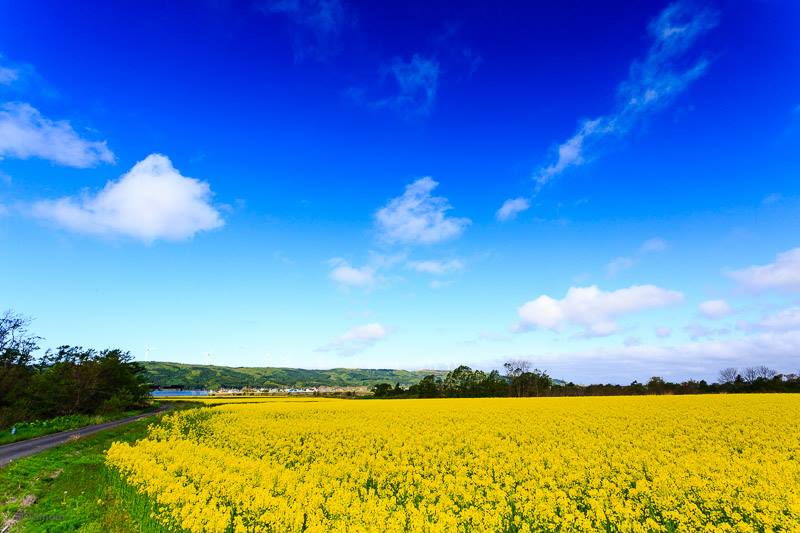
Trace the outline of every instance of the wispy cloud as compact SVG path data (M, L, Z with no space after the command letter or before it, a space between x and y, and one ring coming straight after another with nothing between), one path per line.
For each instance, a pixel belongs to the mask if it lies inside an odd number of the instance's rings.
M640 253L647 253L664 251L667 247L667 244L665 240L659 237L653 237L643 242L639 249Z
M356 102L367 107L375 109L391 109L406 117L424 117L429 115L433 109L438 89L440 77L440 65L436 58L415 54L408 61L397 57L384 70L383 85L388 87L387 94L378 98L368 96L363 88L350 88L349 93L350 97Z
M634 260L630 257L618 257L611 261L607 266L607 273L611 278L617 275L623 271L632 268L635 264Z
M665 240L659 237L655 237L645 240L633 256L624 256L618 257L609 262L606 268L608 276L612 277L616 276L622 272L631 268L640 260L642 255L660 252L667 248L667 244Z
M0 85L10 85L18 79L19 75L17 70L9 66L5 66L2 64L0 64ZM0 55L0 60L1 62L4 56Z
M342 0L277 0L258 3L257 8L264 13L285 15L290 22L295 59L299 61L308 58L319 60L326 60L340 51L340 36L348 21L348 10Z
M530 203L528 199L520 197L506 200L496 213L496 218L500 221L505 221L514 219L520 213L526 210L530 207Z
M666 107L695 80L707 70L708 62L706 58L693 59L688 57L688 53L698 40L717 24L717 13L709 9L694 9L687 3L679 1L668 6L650 23L648 30L651 40L651 45L644 59L632 62L627 80L620 84L617 91L617 104L610 113L582 121L577 130L572 136L558 145L554 160L540 168L533 176L537 190L568 169L585 164L596 158L610 142L625 137L647 116Z
M362 266L354 266L346 260L340 257L329 259L326 263L333 268L328 276L343 287L355 287L369 290L387 281L383 273L407 259L405 253L387 254L370 251L368 261Z
M342 356L351 356L361 352L369 348L389 335L390 330L379 323L372 323L354 327L348 330L329 343L315 350L319 352L335 352Z
M108 147L105 141L90 141L79 135L67 121L53 121L43 116L37 109L26 103L14 103L0 104L0 159L8 157L23 159L40 158L62 165L80 168L90 167L100 163L114 163L114 155Z
M462 261L456 259L446 261L434 260L408 261L407 267L421 273L425 273L435 275L443 275L455 271L463 269L464 265Z
M432 196L432 192L439 184L430 177L423 177L406 186L405 193L391 200L375 214L376 225L382 239L391 243L416 244L432 244L458 237L471 222L468 218L448 217L447 212L452 208L447 198Z
M224 223L220 214L210 203L212 194L208 183L183 176L173 166L169 158L159 154L151 154L116 181L109 181L104 188L94 195L86 194L80 197L67 197L54 200L39 201L32 206L32 215L51 221L69 230L84 233L115 237L120 236L129 237L150 243L156 240L180 240L190 238L199 232L221 227Z

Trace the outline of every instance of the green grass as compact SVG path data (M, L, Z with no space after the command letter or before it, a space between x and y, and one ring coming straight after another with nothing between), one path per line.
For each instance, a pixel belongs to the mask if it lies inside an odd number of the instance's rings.
M139 501L104 465L104 453L113 441L133 442L145 436L147 427L156 419L150 417L120 427L107 430L14 462L0 470L0 531L3 523L21 510L21 502L34 496L36 501L23 509L21 520L12 528L11 532L59 532L63 531L100 532L162 531L159 527L147 519L146 502Z
M0 445L6 444L59 432L102 423L139 414L153 409L154 408L126 411L121 413L89 415L78 414L28 422L21 422L14 425L16 431L13 435L10 427L0 429Z

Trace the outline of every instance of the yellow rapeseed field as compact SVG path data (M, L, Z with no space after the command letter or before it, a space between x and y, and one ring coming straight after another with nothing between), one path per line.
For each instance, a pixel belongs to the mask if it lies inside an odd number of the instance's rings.
M124 480L153 501L156 520L171 529L195 532L302 531L800 531L800 397L789 395L497 399L277 401L209 407L173 413L135 445L116 443L108 451L107 462Z

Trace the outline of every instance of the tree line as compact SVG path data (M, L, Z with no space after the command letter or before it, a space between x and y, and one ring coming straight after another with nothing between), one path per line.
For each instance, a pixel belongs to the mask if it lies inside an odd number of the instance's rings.
M727 368L720 371L717 381L710 383L705 380L689 380L681 382L669 382L658 376L651 377L645 384L635 381L628 385L612 384L598 384L580 385L570 382L566 383L553 380L546 371L533 368L529 362L522 360L512 360L504 364L504 375L495 370L485 372L462 365L447 374L444 378L428 375L416 384L404 388L399 384L380 383L372 388L374 396L378 398L492 397L569 396L599 396L622 395L742 393L789 392L800 392L800 374L782 374L765 366L748 367L743 369Z
M8 310L0 316L0 427L7 427L18 422L75 414L112 413L145 406L149 397L149 389L142 374L143 370L128 353L117 349L96 350L73 346L63 346L37 355L41 338L29 332L30 319Z

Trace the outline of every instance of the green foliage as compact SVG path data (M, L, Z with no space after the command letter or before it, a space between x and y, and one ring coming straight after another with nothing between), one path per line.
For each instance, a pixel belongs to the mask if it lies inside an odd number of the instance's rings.
M396 383L407 386L417 382L427 374L432 374L440 377L445 375L446 371L415 371L384 369L352 369L340 368L325 370L314 370L294 368L268 367L233 367L206 365L194 365L166 362L143 362L144 375L148 383L158 387L182 387L186 389L250 388L336 386L344 387L363 386L373 386L383 382Z
M47 350L39 359L35 355L38 338L28 333L28 320L10 312L0 315L0 429L20 422L79 414L111 413L145 406L149 397L149 390L142 376L143 368L134 362L130 354L117 349L98 351L79 347L63 346L54 351Z
M113 441L133 442L145 436L147 426L153 420L143 420L108 430L12 463L0 470L0 523L21 510L21 520L13 528L13 532L72 531L97 532L164 531L155 528L134 508L129 506L128 494L121 494L106 468L104 453ZM34 496L35 502L27 507L21 506L26 496Z

